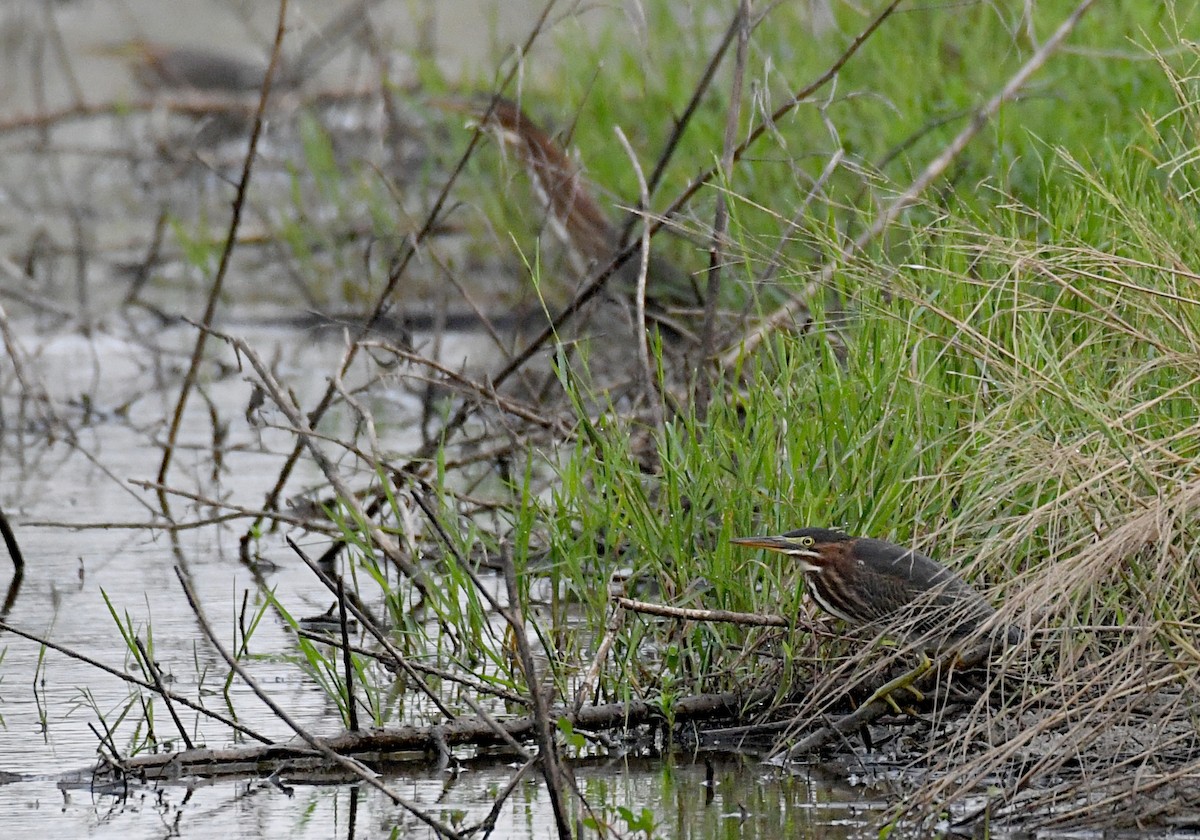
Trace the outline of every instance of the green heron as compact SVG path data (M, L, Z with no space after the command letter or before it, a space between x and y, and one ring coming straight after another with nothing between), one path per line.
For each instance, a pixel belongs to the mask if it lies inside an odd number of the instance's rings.
M882 626L918 641L923 647L936 649L974 635L992 619L996 611L975 589L948 568L917 551L880 540L853 537L835 529L805 528L777 536L733 538L735 544L766 549L796 558L806 575L810 591L821 608L854 626ZM1018 628L1011 626L1003 630L1006 643L1015 644L1022 638Z
M140 86L149 90L172 89L189 89L208 92L244 92L261 88L267 66L206 49L162 44L136 38L124 42L100 48L99 53L131 60L134 78Z
M487 96L466 100L443 100L436 103L447 109L470 114L476 125L495 139L502 149L512 151L525 167L535 194L546 210L549 226L566 247L577 272L583 274L610 261L622 246L621 230L609 218L592 193L592 188L577 164L515 103L505 98ZM647 296L661 303L696 304L698 297L692 279L673 263L652 252L647 273ZM639 260L631 259L625 262L617 276L626 292L635 288Z

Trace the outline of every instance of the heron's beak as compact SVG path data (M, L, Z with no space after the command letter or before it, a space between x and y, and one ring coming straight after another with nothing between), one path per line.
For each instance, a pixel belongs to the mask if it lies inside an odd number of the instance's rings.
M738 545L755 548L759 548L796 557L806 557L815 558L821 556L813 548L801 545L794 539L783 536L759 536L755 537L733 538L729 542Z

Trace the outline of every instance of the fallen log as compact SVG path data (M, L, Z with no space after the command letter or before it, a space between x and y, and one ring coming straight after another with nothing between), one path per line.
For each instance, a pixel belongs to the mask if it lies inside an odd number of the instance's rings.
M326 746L342 755L373 765L445 753L450 748L468 746L484 749L507 746L510 739L519 742L532 742L535 737L536 720L528 715L505 721L489 721L477 716L463 716L447 724L350 731L319 739ZM120 762L119 770L149 780L256 775L293 772L311 772L325 768L328 762L312 748L297 740L284 744L256 744L216 749L198 748L171 753L138 755ZM661 704L640 700L582 707L577 713L562 706L551 711L556 721L566 719L576 731L627 729L658 723L680 723L718 719L740 719L750 707L772 699L773 690L698 695L680 700L665 714ZM105 766L96 772L113 769Z

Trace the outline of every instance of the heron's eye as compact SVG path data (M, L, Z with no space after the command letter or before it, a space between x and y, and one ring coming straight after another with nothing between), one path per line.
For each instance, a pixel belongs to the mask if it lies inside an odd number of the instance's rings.
M807 547L811 547L814 543L814 539L809 536L804 536L799 539L800 545Z

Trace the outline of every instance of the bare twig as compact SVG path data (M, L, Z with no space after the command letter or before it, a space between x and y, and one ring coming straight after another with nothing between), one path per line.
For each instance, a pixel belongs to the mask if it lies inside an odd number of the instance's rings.
M601 671L611 649L624 623L625 609L618 604L612 610L603 638L598 646L592 662L580 683L576 691L575 703L573 708L576 713L584 706L588 695L593 692Z
M249 508L199 493L148 481L129 479L130 484L196 502L210 508L229 511L227 515L206 518L191 522L169 523L144 523L140 525L125 525L124 527L148 527L166 530L185 530L205 525L248 518L270 519L282 524L330 534L340 533L335 526L324 527L311 518L289 513L268 511L255 508ZM80 523L39 523L33 524L75 528L94 527L123 527L122 523L112 524L102 523L90 526Z
M655 379L650 360L646 327L646 288L650 257L650 237L648 225L643 224L640 240L641 248L635 295L635 336L642 373L643 386L655 431L662 433L664 420L660 396L654 386ZM649 207L649 194L647 184L635 152L619 126L614 126L614 130L631 163L639 184L639 199L641 207Z
M666 168L678 145L686 128L715 77L717 68L734 37L740 30L741 18L739 13L735 13L694 88L692 95L682 113L676 121L671 134L665 144L653 171L648 179L647 192L653 194L665 172ZM622 235L622 242L626 239L629 231L637 218L637 214L631 214L628 224ZM644 213L649 210L648 204L640 208Z
M480 720L488 726L518 755L525 761L535 760L535 756L531 755L503 726L501 722L497 720L490 714L476 701L468 695L463 694L462 698L471 708Z
M0 508L0 533L14 566L15 573L19 576L23 574L25 567L25 562L14 533L7 517Z
M347 613L347 599L343 581L340 576L336 582L336 589L339 617L339 628L341 637L344 674L344 679L346 688L347 718L348 727L350 731L358 731L359 727L354 687L354 674L353 659L349 642L349 633Z
M710 242L709 265L704 304L704 319L701 342L701 364L696 371L695 396L695 413L703 428L711 396L711 375L708 362L715 355L716 319L720 295L722 267L725 259L725 240L728 228L728 208L725 190L718 190ZM742 94L750 31L750 0L739 0L737 46L724 132L720 170L722 179L727 183L732 174L736 134L740 121Z
M635 612L683 620L721 622L755 626L790 627L791 623L782 617L721 610L713 610L676 607L631 599L623 596L614 596L612 600L622 608Z
M237 233L249 185L273 80L280 61L281 46L286 29L288 0L279 0L279 9L275 36L270 61L265 74L241 175L238 182L225 244L222 250L218 267L209 291L209 296L201 322L206 327L211 326L237 239ZM208 338L208 331L202 328L199 332L163 446L163 454L156 480L160 484L165 484L170 467L176 442L186 406L197 377ZM160 506L167 519L171 519L169 500L165 493L159 492L158 497Z
M472 835L479 832L484 839L488 838L495 827L496 822L503 807L522 780L535 767L536 757L528 760L520 767L497 797L487 816L476 826L464 833Z
M44 423L52 430L60 425L44 382L40 381L35 382L25 371L24 352L13 333L4 307L0 304L0 338L3 342L5 350L12 364L14 373L20 386L22 400L28 400L35 406ZM9 265L8 259L0 258L0 270L13 271L15 276L19 276L19 269Z
M156 691L162 698L175 725L177 730L187 749L194 749L194 745L175 708L169 693L165 689L158 666L149 655L142 640L138 637L134 639L144 670L152 677Z

